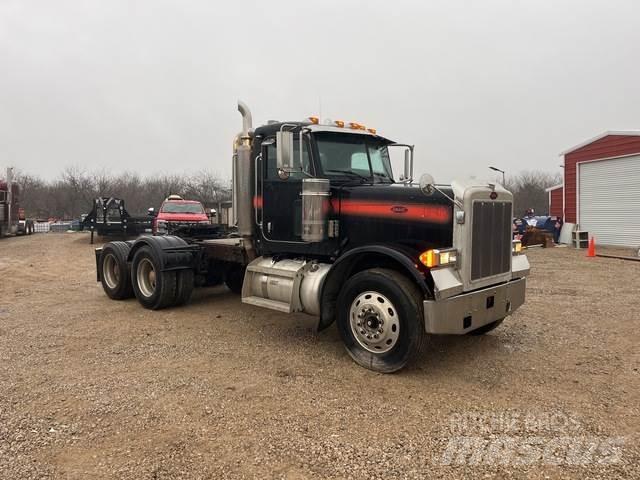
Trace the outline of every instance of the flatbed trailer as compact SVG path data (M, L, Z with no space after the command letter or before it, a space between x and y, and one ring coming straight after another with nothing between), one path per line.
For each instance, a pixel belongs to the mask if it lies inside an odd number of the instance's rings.
M91 232L90 243L94 244L94 233L106 237L121 237L136 236L146 233L151 233L152 223L152 219L147 216L133 216L125 209L125 200L115 197L99 197L94 199L91 211L85 216L80 225L80 230L88 230Z

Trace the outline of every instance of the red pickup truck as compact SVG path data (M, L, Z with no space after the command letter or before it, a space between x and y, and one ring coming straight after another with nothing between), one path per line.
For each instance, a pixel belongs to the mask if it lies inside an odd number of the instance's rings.
M150 213L155 215L152 225L152 231L154 235L163 235L168 233L169 227L177 227L182 225L209 224L210 220L203 206L200 202L191 200L185 200L181 197L177 195L169 195L162 204L156 216L151 208Z

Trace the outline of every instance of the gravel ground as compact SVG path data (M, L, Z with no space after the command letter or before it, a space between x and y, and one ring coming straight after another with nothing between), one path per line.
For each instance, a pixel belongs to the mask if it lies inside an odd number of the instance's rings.
M344 352L335 327L316 335L309 319L241 305L239 299L222 287L197 291L188 307L155 312L143 310L135 300L111 302L95 281L93 250L85 234L43 234L0 240L0 478L295 478L640 478L640 379L638 283L640 263L600 258L586 259L583 252L562 248L529 251L532 268L526 305L494 332L484 337L436 337L420 362L395 375L376 374L356 366Z

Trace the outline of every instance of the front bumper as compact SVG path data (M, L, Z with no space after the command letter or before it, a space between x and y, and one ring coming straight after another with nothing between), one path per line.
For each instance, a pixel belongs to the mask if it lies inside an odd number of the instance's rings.
M523 277L495 286L485 288L439 300L424 300L424 314L425 326L427 333L436 334L465 334L485 325L504 318L509 315L524 303L525 295L526 278Z

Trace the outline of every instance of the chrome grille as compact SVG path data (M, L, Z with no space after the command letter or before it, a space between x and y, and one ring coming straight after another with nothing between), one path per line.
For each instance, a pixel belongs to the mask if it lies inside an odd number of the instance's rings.
M512 233L511 202L474 201L473 206L471 277L472 281L508 272L510 268L510 262L512 251Z

